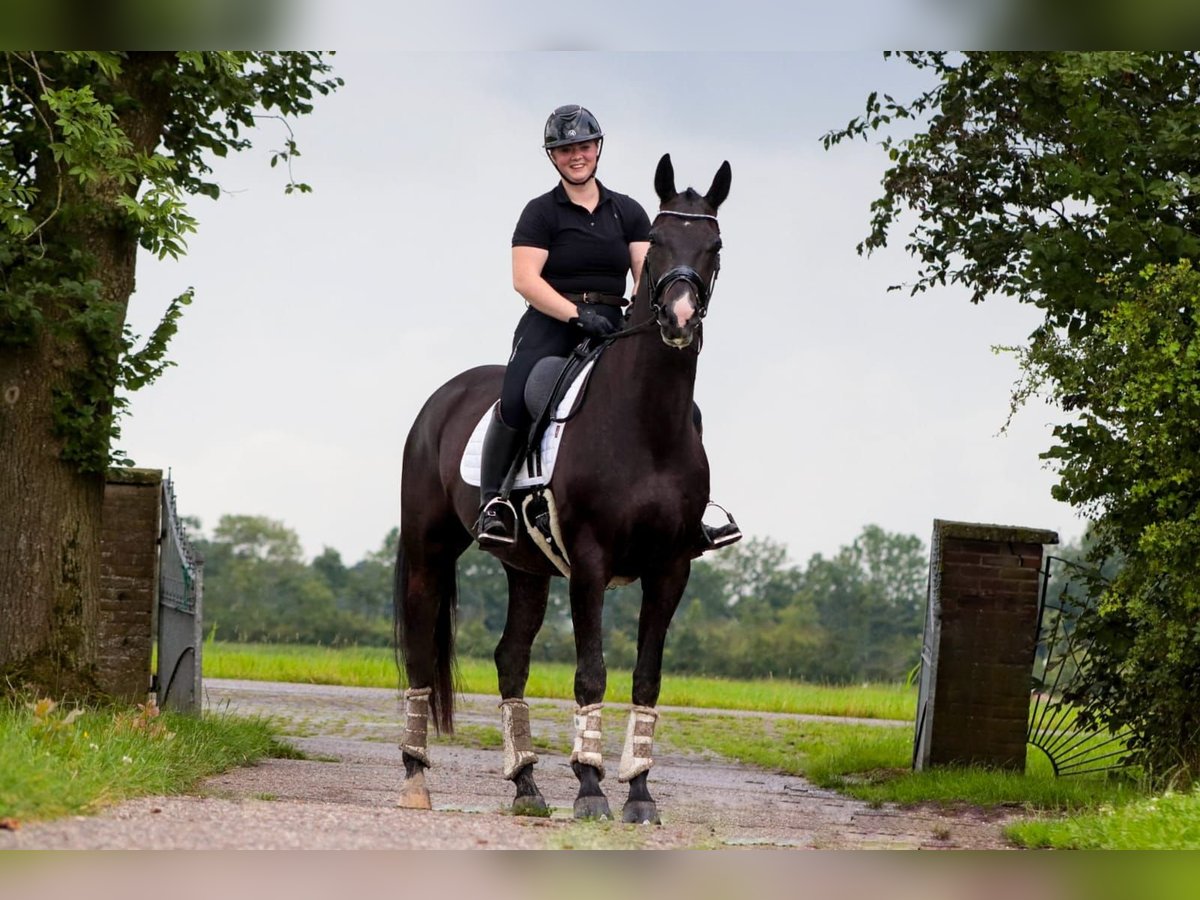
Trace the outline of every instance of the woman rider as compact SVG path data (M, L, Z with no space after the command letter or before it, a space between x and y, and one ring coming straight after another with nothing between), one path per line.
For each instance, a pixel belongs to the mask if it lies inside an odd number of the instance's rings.
M516 510L500 495L501 486L532 423L524 402L524 384L535 363L546 356L567 356L584 337L602 338L620 329L627 273L632 272L635 289L649 248L650 221L643 207L630 197L608 189L595 178L604 135L596 118L580 105L557 107L545 123L543 147L560 178L558 186L528 202L519 219L512 238L513 286L529 305L515 330L512 353L507 364L500 399L484 438L481 463L481 511L475 532L481 545L509 544L516 540ZM706 526L702 549L729 544L742 536L731 519L729 524L713 528Z

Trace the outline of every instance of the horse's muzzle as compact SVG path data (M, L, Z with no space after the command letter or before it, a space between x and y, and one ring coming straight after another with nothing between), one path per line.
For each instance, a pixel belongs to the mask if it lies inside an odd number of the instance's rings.
M676 349L684 349L690 346L694 339L694 329L687 329L684 334L677 336L668 336L665 329L661 333L663 342L669 346Z
M673 300L665 303L660 307L658 319L662 339L668 346L678 349L684 349L692 344L701 318L698 314L697 305L692 292L687 286L680 285L681 290L675 292Z

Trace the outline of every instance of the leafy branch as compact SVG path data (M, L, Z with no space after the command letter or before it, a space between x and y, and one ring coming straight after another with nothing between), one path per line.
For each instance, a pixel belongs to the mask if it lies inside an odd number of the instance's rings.
M320 52L187 51L175 53L129 51L5 52L0 77L0 347L35 348L40 337L50 337L55 356L51 414L63 457L87 472L100 471L123 455L111 449L128 403L123 394L148 384L170 365L165 351L192 290L173 300L145 345L139 350L124 325L137 244L162 259L186 253L186 237L198 227L185 202L188 195L219 196L219 187L206 179L210 160L251 146L241 132L266 117L282 120L289 133L283 149L270 158L287 166L286 192L309 193L311 186L295 181L291 164L300 153L288 117L311 112L313 95L326 95L341 85Z

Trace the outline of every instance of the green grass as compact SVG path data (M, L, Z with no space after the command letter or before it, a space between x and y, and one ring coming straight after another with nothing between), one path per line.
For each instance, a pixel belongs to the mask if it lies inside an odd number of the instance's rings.
M902 684L873 684L857 686L824 686L784 680L745 681L666 674L658 705L893 719L913 719L916 703L916 689ZM204 670L206 677L394 688L399 684L393 653L385 648L334 648L297 645L248 645L209 641L204 648ZM534 698L573 699L574 667L568 664L535 663L532 667L526 695ZM468 693L497 694L495 665L489 660L459 659L460 689ZM633 685L630 671L609 669L606 701L613 703L628 703Z
M912 733L909 728L690 714L676 714L665 717L657 737L662 746L695 753L712 753L783 773L803 776L818 786L832 788L872 803L929 804L996 806L1018 805L1027 809L1074 810L1127 802L1142 795L1131 781L1091 777L1057 778L1038 753L1032 753L1025 775L976 769L941 768L920 772L911 771Z
M1185 794L1169 793L1159 796L1141 798L1123 805L1105 804L1093 811L1063 819L1040 818L1010 826L1008 835L1028 847L1067 849L1200 849L1200 790Z
M132 710L101 708L67 711L44 699L35 704L17 700L0 700L0 819L33 820L93 812L109 804L141 795L182 793L203 777L268 756L295 753L275 740L268 722L226 715L208 715L198 718L144 709Z
M457 724L453 735L441 735L436 739L439 743L470 747L475 749L498 750L503 749L503 736L500 729L492 726L469 724ZM554 752L562 750L564 742L550 740L533 734L531 738L533 749L544 752Z

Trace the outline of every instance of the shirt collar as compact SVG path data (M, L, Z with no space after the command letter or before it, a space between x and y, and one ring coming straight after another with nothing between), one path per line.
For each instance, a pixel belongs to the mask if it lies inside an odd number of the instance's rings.
M552 192L553 197L557 202L567 204L573 204L566 192L561 180L555 186ZM596 179L596 183L599 190L599 200L597 205L597 209L611 198L611 194L599 179Z

